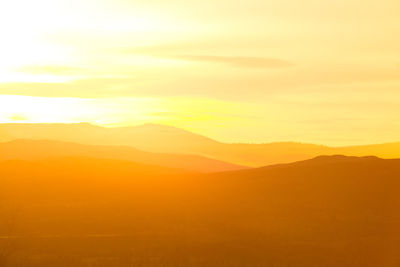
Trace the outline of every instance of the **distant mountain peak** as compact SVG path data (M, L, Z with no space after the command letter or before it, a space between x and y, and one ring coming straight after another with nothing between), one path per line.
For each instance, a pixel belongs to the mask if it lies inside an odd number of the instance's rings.
M355 161L370 160L374 160L381 159L375 156L365 156L359 157L355 156L335 155L321 155L306 161L323 162L334 162Z
M355 156L335 155L322 155L306 160L298 161L290 163L278 164L261 167L260 169L278 168L294 166L313 166L329 164L344 163L365 162L381 160L384 160L380 158L375 156L365 156L359 157Z
M133 127L138 128L155 129L172 130L179 131L183 131L187 132L186 130L173 126L162 124L148 123L146 123L141 125L135 126Z
M142 126L151 127L165 127L172 128L176 128L176 127L168 125L163 124L149 123L145 123L143 124L142 125Z
M202 141L213 142L213 143L218 142L214 140L214 139L184 129L169 125L161 124L150 123L146 123L141 125L136 126L124 127L122 128L134 130L136 132L141 132L151 134L166 134L166 136L170 136L169 135L178 137L181 136L185 136L191 138L195 138L197 141L204 140Z

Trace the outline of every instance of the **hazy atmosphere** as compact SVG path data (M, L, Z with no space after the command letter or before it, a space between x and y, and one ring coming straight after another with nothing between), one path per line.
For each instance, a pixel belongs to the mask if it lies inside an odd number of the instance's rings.
M400 4L397 0L337 1L291 0L275 1L255 0L171 1L69 0L14 0L1 3L0 30L1 41L0 48L0 122L88 122L105 126L127 126L151 122L177 126L228 142L255 142L296 141L332 145L366 144L396 141L400 126L398 118L400 101L400 61L399 54Z
M0 267L400 267L400 0L193 0L0 0Z

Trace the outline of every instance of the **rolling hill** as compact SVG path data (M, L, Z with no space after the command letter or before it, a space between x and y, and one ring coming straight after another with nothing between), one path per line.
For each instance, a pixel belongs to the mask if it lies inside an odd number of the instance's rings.
M87 145L74 143L49 140L15 140L10 142L0 143L0 160L10 160L14 159L29 160L63 157L88 157L110 159L126 160L144 164L167 167L199 172L219 172L233 170L245 169L246 167L228 163L195 155L166 154L160 153L154 153L142 151L128 146L113 146Z
M400 160L386 160L374 157L321 156L310 160L253 169L211 174L191 174L172 169L158 168L117 160L82 158L70 158L27 161L16 160L0 162L0 175L1 201L3 209L0 226L0 250L11 249L7 260L13 264L18 263L23 266L87 266L89 261L92 266L295 266L317 267L324 266L369 266L394 267L399 265L400 233L398 229L400 222Z
M400 157L400 142L393 143L359 146L337 147L331 147L319 145L289 142L258 144L234 144L222 143L203 136L174 127L151 124L133 127L105 128L84 123L78 124L0 124L0 140L4 142L19 139L50 140L55 140L94 145L104 145L131 146L141 150L158 153L167 153L197 155L245 166L257 167L280 163L285 163L312 158L321 155L331 155L340 154L350 156L362 156L373 155L383 158L395 158Z
M48 140L55 140L95 145L126 145L153 152L178 153L191 154L189 151L197 149L202 146L207 146L218 142L211 139L185 131L175 127L152 124L148 124L132 127L128 127L106 128L85 123L80 123L76 124L0 124L0 140L4 142L19 139Z

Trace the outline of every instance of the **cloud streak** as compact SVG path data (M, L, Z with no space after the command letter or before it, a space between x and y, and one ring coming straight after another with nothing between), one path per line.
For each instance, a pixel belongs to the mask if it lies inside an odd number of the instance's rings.
M74 75L81 74L84 70L80 68L67 66L55 65L41 65L37 66L36 65L32 66L23 66L17 69L18 72L22 72L32 74L43 74L62 75Z
M166 56L169 58L187 61L218 63L227 64L235 67L250 68L283 68L290 67L294 65L292 62L281 59L274 58L256 57L229 56L202 55L177 55L175 56Z

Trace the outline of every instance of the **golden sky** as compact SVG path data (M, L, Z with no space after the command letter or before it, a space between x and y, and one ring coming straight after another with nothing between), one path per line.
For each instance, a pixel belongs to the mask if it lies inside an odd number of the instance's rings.
M211 0L193 1L171 0L14 0L1 2L0 10L0 122L74 122L85 121L106 126L136 125L148 122L168 124L194 131L226 142L249 142L300 141L335 145L377 143L400 140L400 0L329 0L325 1L315 0Z

